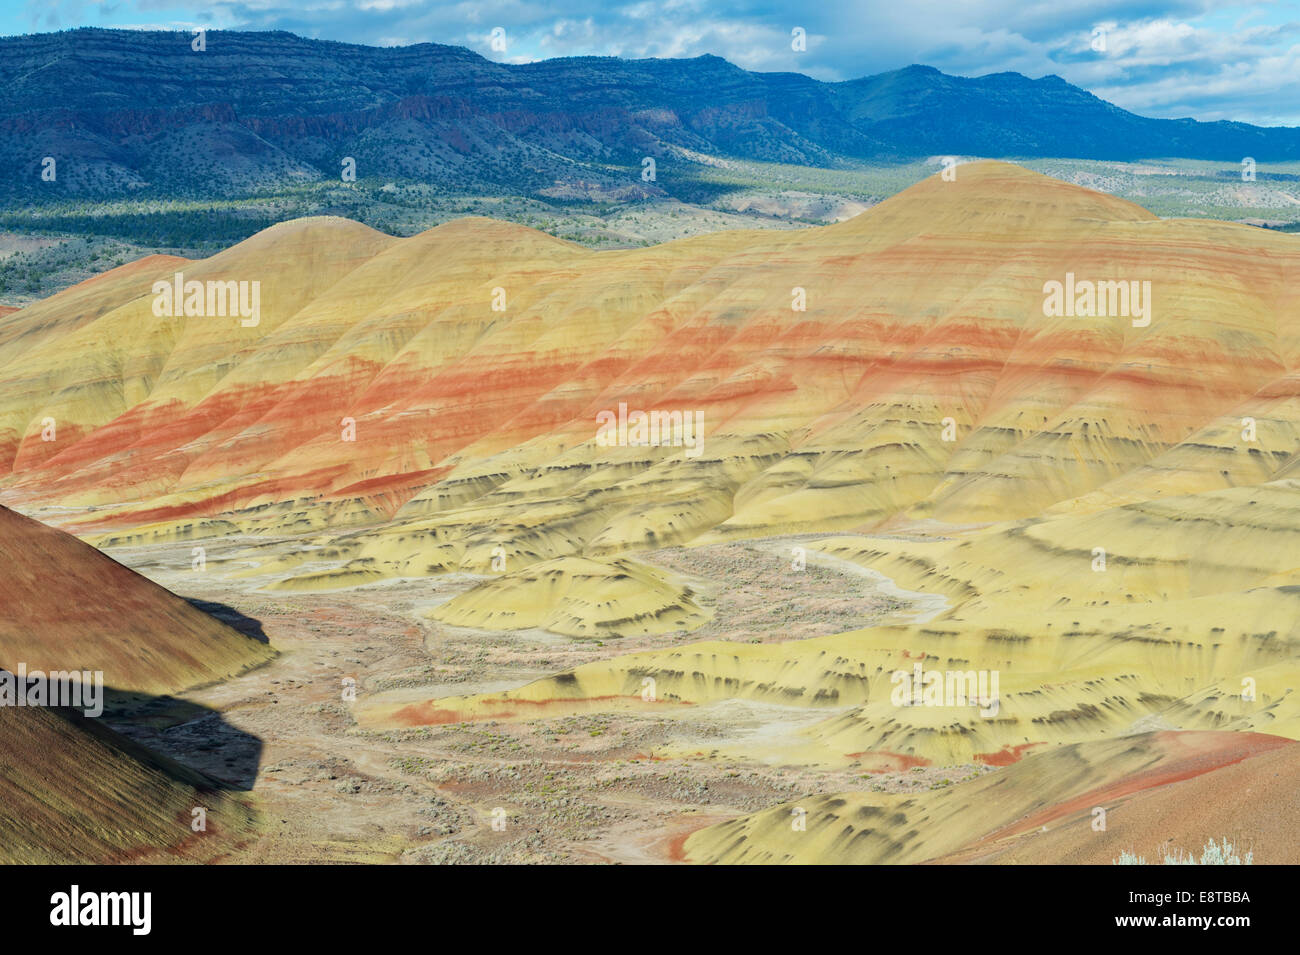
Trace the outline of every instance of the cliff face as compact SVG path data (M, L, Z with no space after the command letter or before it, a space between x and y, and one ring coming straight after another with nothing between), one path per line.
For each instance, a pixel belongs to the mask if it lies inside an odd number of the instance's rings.
M413 177L469 189L536 191L579 174L592 162L638 167L642 156L670 157L680 151L822 166L843 158L892 159L954 154L1008 157L1135 158L1165 155L1237 162L1246 155L1276 161L1300 157L1300 130L1145 119L1114 107L1054 76L1035 81L1014 73L966 79L919 66L843 83L824 84L799 74L751 74L716 57L633 61L599 57L565 58L524 65L497 64L463 48L430 44L393 48L374 48L306 39L285 33L210 32L204 52L193 51L189 33L87 30L0 39L0 158L23 174L7 178L0 188L41 197L40 160L49 155L59 160L59 194L116 195L151 186L214 196L309 178L338 178L343 156L356 158L361 175Z

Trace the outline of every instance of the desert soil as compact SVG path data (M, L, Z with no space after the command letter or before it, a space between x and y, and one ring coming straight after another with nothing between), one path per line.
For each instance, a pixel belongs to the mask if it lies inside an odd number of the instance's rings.
M709 639L756 641L801 639L887 622L910 622L939 611L934 598L898 590L850 564L810 553L806 573L788 573L791 538L688 549L673 548L639 556L688 576L716 617L696 632L598 641L577 640L542 631L498 632L452 628L426 618L424 612L482 579L460 573L310 594L261 591L274 577L234 577L252 564L229 559L246 551L249 540L206 541L208 570L193 572L188 544L117 550L111 555L185 597L230 608L217 611L247 628L260 628L280 655L267 664L228 681L115 713L112 725L152 748L249 794L262 817L262 835L236 847L224 861L243 863L395 862L412 863L668 863L680 861L680 843L696 828L811 794L866 788L907 793L990 768L969 766L868 774L712 758L704 753L724 742L790 733L834 714L832 709L803 710L739 701L681 708L680 714L588 713L523 721L483 721L392 732L359 731L343 692L345 678L355 679L358 700L376 694L413 700L507 689L585 663L633 651ZM665 744L698 757L654 758L652 752Z

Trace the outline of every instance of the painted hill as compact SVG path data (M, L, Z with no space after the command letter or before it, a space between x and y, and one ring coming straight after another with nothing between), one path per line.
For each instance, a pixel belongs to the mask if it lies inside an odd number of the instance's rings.
M30 670L101 670L106 688L144 693L167 693L230 676L271 656L269 647L229 627L73 537L0 506L0 558L7 569L0 584L0 665L12 672L22 663Z
M811 797L698 831L685 840L684 851L693 862L858 864L935 862L950 863L1109 864L1125 851L1159 862L1166 854L1182 856L1198 852L1210 839L1231 841L1258 864L1297 864L1294 815L1300 806L1300 744L1261 734L1163 732L1061 748L1028 758L1008 770L955 786L912 795L861 792ZM806 830L795 830L790 821L794 808L804 809Z
M151 260L115 271L2 319L0 334L17 342L5 351L0 396L0 464L6 498L97 509L69 516L84 528L165 524L135 534L183 538L220 519L246 530L312 531L397 521L407 532L344 537L335 546L370 569L405 573L484 568L499 543L511 566L583 552L590 556L683 541L875 525L900 515L959 523L1031 517L1053 508L1082 509L1288 479L1296 460L1296 239L1223 222L1160 221L1136 206L1000 163L966 165L955 183L932 178L844 224L788 234L726 232L642 250L594 253L524 228L485 220L459 220L406 240L393 239L341 219L307 219L278 225L205 261ZM1044 283L1068 278L1150 282L1151 321L1044 315ZM154 282L185 280L260 283L260 321L154 315ZM700 453L681 447L599 446L596 416L620 407L702 414ZM1240 437L1245 417L1257 422L1253 441Z
M0 332L21 344L0 368L0 494L111 546L242 533L292 539L292 545L236 556L227 571L278 575L274 588L305 590L462 571L489 578L432 613L453 626L531 628L599 638L693 629L703 618L687 584L636 555L661 546L801 534L807 547L947 599L947 610L928 622L751 646L716 640L605 660L504 693L356 707L365 726L403 726L640 702L642 679L655 678L661 706L743 697L826 710L779 758L840 769L1012 762L1040 747L1093 742L1151 728L1243 731L1300 739L1300 462L1300 246L1294 236L1219 222L1159 219L1124 201L991 161L959 167L955 182L933 177L842 224L790 233L727 232L631 251L593 252L520 227L468 218L401 241L336 218L282 223L206 261L153 261L116 271L0 320ZM1000 673L1000 712L893 704L890 675L915 667ZM256 325L229 314L174 317L155 307L154 283L180 271L189 280L262 283ZM658 444L639 441L632 411L656 412L669 429ZM1071 308L1103 312L1080 316L1050 302L1052 283L1072 287Z
M5 862L27 864L110 864L126 862L210 862L228 850L242 837L251 837L255 815L250 807L203 776L149 752L91 719L56 709L6 708L0 715L0 782L5 796L0 802L0 844ZM196 833L192 827L194 808L206 809L206 830Z
M252 809L211 780L150 752L81 713L56 708L0 707L0 840L6 861L29 863L110 863L130 861L211 861L252 830ZM106 690L162 695L229 676L270 657L270 648L234 630L68 534L0 506L0 561L6 569L0 584L0 665L7 670L102 670ZM193 808L208 812L206 831L191 830Z
M709 155L824 166L846 159L894 159L944 155L1126 159L1175 156L1237 162L1246 155L1282 160L1300 158L1300 130L1144 118L1117 108L1054 76L1033 80L1012 72L964 79L922 65L842 83L823 83L797 73L749 73L715 56L654 61L582 56L518 65L495 63L467 49L433 44L377 48L309 39L282 32L209 32L204 52L192 51L190 33L84 29L0 39L0 81L8 93L0 107L0 159L19 173L0 181L0 190L34 198L134 194L144 190L213 197L339 177L342 157L353 156L363 177L409 178L472 192L540 194L562 183L599 181L630 194L674 193L683 183L670 175L648 186L639 180L641 158ZM41 182L41 161L49 155L60 163L56 183Z
M709 614L695 604L689 586L667 574L630 560L593 561L578 557L564 557L527 566L520 574L499 578L434 609L431 616L448 624L505 629L541 628L574 636L625 635L695 629L707 621Z

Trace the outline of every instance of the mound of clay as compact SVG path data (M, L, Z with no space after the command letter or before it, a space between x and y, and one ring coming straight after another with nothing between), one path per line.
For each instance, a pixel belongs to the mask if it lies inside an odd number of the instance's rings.
M5 708L0 715L0 838L4 862L30 864L108 864L126 862L212 861L242 836L252 834L253 810L197 773L151 753L78 713L46 708ZM206 809L206 832L192 830L194 808Z
M691 589L668 572L627 559L604 561L570 557L537 563L487 582L430 611L433 618L455 626L510 630L540 628L576 637L615 637L692 630L706 623L711 615L695 603Z
M102 671L105 684L113 689L162 694L222 679L267 660L274 652L265 644L237 631L68 534L0 506L0 564L6 569L0 580L0 665L12 671L24 663L29 671Z
M947 862L1109 863L1126 850L1151 858L1200 850L1210 838L1230 840L1244 851L1253 850L1256 863L1293 864L1300 860L1296 829L1300 799L1300 743L1263 734L1159 732L1115 740L1065 746L1034 755L1001 772L915 794L860 792L813 796L699 830L683 846L690 861L702 863L786 863L857 864ZM799 830L790 823L796 809L804 812L805 830ZM1105 811L1104 829L1094 828L1098 808Z

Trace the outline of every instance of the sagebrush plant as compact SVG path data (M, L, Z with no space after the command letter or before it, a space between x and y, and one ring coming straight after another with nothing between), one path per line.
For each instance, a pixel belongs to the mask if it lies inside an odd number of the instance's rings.
M1211 838L1202 851L1199 860L1194 854L1180 855L1165 854L1163 865L1253 865L1253 851L1247 851L1244 858L1240 855L1238 849L1225 838L1221 844ZM1119 857L1112 862L1117 865L1147 865L1146 859L1124 850Z

